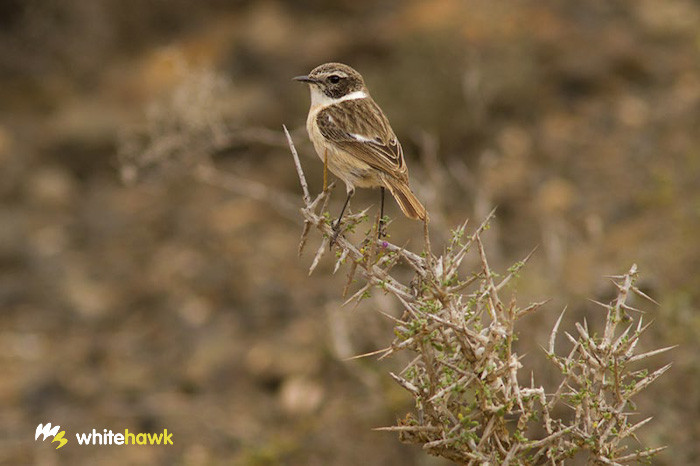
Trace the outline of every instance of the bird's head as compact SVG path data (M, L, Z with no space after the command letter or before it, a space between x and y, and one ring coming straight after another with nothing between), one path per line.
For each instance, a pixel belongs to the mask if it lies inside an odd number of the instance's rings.
M297 81L308 83L311 89L312 97L317 93L321 94L331 101L343 98L343 97L356 92L366 92L365 84L361 75L355 70L347 65L339 63L327 63L316 67L307 75L292 78Z

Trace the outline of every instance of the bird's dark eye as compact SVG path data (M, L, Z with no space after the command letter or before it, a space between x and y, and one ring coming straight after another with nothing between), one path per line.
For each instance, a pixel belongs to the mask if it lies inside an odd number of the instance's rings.
M333 84L335 84L339 82L341 78L337 75L332 75L328 77L328 81Z

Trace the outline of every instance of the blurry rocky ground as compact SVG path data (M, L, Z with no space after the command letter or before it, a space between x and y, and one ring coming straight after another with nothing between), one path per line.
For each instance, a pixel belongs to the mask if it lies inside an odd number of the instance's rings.
M320 188L321 169L303 131L309 93L290 79L325 61L340 60L360 69L403 142L416 192L429 206L436 241L468 216L475 224L497 205L497 221L488 236L491 258L501 270L540 246L513 289L521 301L554 298L520 330L520 351L544 384L555 382L540 350L561 308L568 305L566 325L585 316L594 327L603 315L587 298L605 301L613 294L603 275L623 272L638 261L644 290L662 304L645 317L655 321L645 347L681 345L655 362L675 361L673 369L644 393L639 409L655 419L638 434L644 446L670 445L654 464L687 465L700 463L700 319L697 308L700 297L700 4L689 0L586 2L578 1L275 1L5 0L0 9L0 464L52 464L429 465L444 464L371 428L390 424L412 407L408 398L386 375L397 362L342 359L386 346L393 338L390 322L375 311L396 312L395 303L379 295L354 308L340 308L344 274L331 277L328 262L307 278L310 256L296 257L300 221L283 206L252 200L245 183L232 191L203 183L190 176L190 141L208 142L216 169L297 195L300 189L280 131L283 122L290 127L315 190ZM59 451L31 439L38 422L59 423L68 433L101 429L174 432L174 447L66 447ZM403 220L392 202L392 239L417 249L422 246L420 225ZM377 203L376 192L361 192L353 202L356 208ZM152 164L138 163L144 149L155 155ZM340 208L340 190L331 209Z

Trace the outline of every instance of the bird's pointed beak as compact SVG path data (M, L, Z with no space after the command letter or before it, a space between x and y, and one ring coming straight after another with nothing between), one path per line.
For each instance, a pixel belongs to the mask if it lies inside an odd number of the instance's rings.
M304 76L298 76L291 78L296 81L310 83L315 83L319 81L315 80L317 79L311 78L307 75L302 75Z

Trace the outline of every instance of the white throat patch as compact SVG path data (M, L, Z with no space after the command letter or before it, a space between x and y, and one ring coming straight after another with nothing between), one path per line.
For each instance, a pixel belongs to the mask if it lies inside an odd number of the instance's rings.
M335 99L328 96L315 86L311 86L311 107L323 107L349 100L353 100L362 99L368 97L367 93L364 91L355 91Z
M365 98L367 97L367 94L363 91L355 91L353 92L348 94L337 99L336 98L336 102L340 102L348 100L355 100Z

